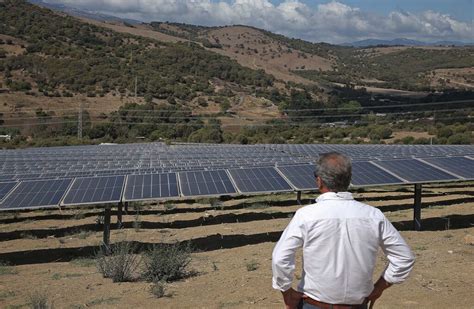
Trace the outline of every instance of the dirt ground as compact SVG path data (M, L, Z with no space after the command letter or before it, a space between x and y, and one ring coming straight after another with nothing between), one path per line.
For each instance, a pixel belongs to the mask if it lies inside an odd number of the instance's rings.
M216 204L213 200L180 201L173 204L137 204L140 210L138 215L130 205L129 214L124 216L124 229L112 229L111 242L134 241L143 244L170 243L190 240L195 249L189 269L197 274L184 280L166 284L166 296L158 299L150 292L151 284L141 281L114 284L111 279L104 279L96 268L93 253L102 240L101 227L95 222L102 212L101 207L58 210L27 211L14 213L0 213L0 262L0 308L28 308L29 297L36 292L46 295L55 308L275 308L283 308L280 293L271 288L271 252L282 231L298 207L293 194L272 195L236 198ZM355 198L381 209L400 231L417 256L415 269L406 283L389 288L374 308L474 308L473 286L474 246L468 242L474 235L474 190L471 182L423 186L422 232L411 231L413 195L412 187L394 187L367 189L355 193ZM385 264L385 258L380 254L374 279L378 277ZM316 195L302 195L306 203Z

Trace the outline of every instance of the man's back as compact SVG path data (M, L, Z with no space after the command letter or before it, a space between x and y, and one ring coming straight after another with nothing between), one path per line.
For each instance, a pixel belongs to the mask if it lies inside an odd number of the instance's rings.
M298 245L303 247L303 275L297 290L315 299L327 303L360 304L373 289L372 278L379 246L391 252L396 248L398 257L389 255L388 258L394 262L397 277L406 277L412 265L410 261L404 264L404 256L407 261L412 258L412 254L399 234L378 209L353 200L352 195L347 192L336 193L330 192L321 195L316 203L302 208L297 212L275 248L273 256L273 261L285 261L285 252L286 248ZM274 278L274 288L283 287L288 284L283 273L281 282L278 277ZM387 273L389 282L396 282L398 278L391 278L389 274L394 272L389 266Z
M315 179L318 190L322 193L317 199L317 203L298 210L275 247L272 258L273 279L273 287L281 291L287 308L295 308L301 300L304 300L304 306L313 305L317 307L330 308L336 304L344 304L344 307L356 308L365 307L368 302L372 305L391 284L403 282L413 267L414 257L410 249L398 232L379 210L354 200L348 190L352 174L351 158L334 152L320 155L316 163ZM292 287L295 265L295 254L299 247L303 247L303 275L297 293ZM381 247L390 263L375 284L372 284L372 277L375 266L377 250Z

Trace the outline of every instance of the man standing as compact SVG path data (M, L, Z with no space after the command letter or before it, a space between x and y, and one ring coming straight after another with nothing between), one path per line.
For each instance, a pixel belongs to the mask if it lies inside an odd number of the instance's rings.
M303 300L303 308L337 309L366 308L368 302L371 308L374 303L382 294L385 289L406 279L414 265L414 255L399 233L382 213L379 209L356 201L347 190L350 184L352 172L350 159L346 156L338 153L328 153L319 157L315 174L318 188L321 193L314 204L302 208L297 211L276 245L272 254L273 288L282 291L285 304L288 309L297 308L298 304ZM372 279L378 247L381 247L389 262L378 281L374 285ZM292 284L295 267L295 253L299 247L303 247L303 273L297 291L292 288Z

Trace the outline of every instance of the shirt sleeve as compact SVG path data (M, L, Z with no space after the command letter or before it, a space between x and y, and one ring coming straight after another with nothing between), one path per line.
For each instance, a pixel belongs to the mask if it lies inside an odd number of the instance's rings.
M291 288L295 269L295 254L298 248L302 246L303 242L303 224L300 211L297 211L274 248L272 256L272 270L273 274L272 283L273 288L281 291L285 291Z
M408 276L414 265L415 257L407 244L400 234L384 215L384 219L381 225L381 247L389 261L388 265L382 274L383 278L389 283L394 284L402 283Z

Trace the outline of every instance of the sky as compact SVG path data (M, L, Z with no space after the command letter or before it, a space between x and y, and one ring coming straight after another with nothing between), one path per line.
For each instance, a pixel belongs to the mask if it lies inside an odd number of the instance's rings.
M379 0L334 0L330 1L318 0L43 0L44 2L64 4L68 6L145 22L156 21L178 22L208 26L219 26L239 24L253 26L291 37L303 39L314 42L343 43L372 38L383 39L408 38L427 42L446 41L474 42L474 0L399 0L395 1Z

